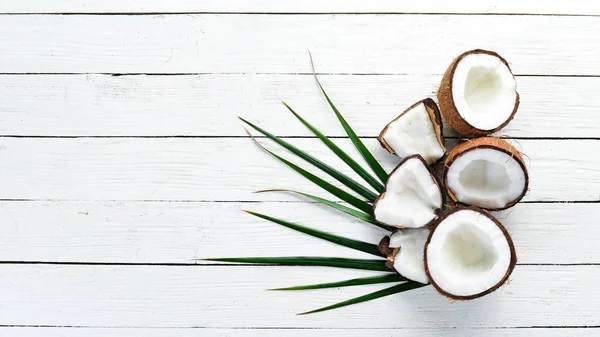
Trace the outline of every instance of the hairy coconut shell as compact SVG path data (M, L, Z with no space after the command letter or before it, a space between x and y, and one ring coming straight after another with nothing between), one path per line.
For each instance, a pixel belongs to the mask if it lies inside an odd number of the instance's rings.
M393 169L388 176L388 178L385 184L384 190L374 202L373 205L373 210L372 215L375 219L375 210L379 201L379 200L383 199L387 190L387 185L390 177L394 174L396 170L400 167L407 161L416 158L420 160L425 166L429 172L434 182L440 190L441 198L441 203L439 208L436 213L436 216L428 223L420 227L425 227L430 225L434 223L438 218L439 213L442 211L445 201L445 195L444 190L439 182L439 181L431 167L429 166L421 155L416 154L405 158ZM403 227L395 226L382 223L380 223L392 228L405 228Z
M394 118L391 122L386 125L377 138L382 147L392 154L396 154L394 150L388 145L384 138L385 135L389 128L391 124L395 122L399 119L409 111L421 104L423 104L428 114L433 126L435 134L439 144L444 151L445 154L447 150L444 144L443 127L440 111L437 105L434 100L430 98L425 99L417 102L401 113L398 117Z
M393 248L389 247L390 241L390 236L384 236L380 241L378 245L378 247L381 253L386 256L387 260L385 264L387 268L388 268L395 271L394 264L395 257L399 251L401 249L399 248Z
M477 136L486 135L498 131L509 123L513 118L518 108L520 102L520 98L517 91L513 110L510 116L500 125L493 129L485 130L477 128L468 123L460 114L455 105L452 92L454 73L459 62L465 57L472 54L486 54L491 55L500 59L512 73L507 61L495 52L481 49L475 49L464 53L457 57L450 65L445 72L442 79L437 95L441 114L446 122L455 130L460 134Z
M430 232L429 236L425 244L424 255L425 272L430 282L439 293L454 300L470 300L487 295L493 292L503 285L506 282L516 266L517 260L516 252L512 238L504 226L487 211L476 207L472 206L470 207L461 207L453 209L442 216L436 223ZM502 279L496 284L490 288L480 293L468 296L458 296L450 293L439 287L439 286L431 276L427 258L427 251L433 235L440 224L449 216L456 212L462 210L471 210L484 215L494 222L504 235L508 243L511 255L508 269Z
M448 186L447 176L448 174L449 168L455 160L464 154L472 150L488 148L503 152L509 155L517 161L523 170L525 177L525 184L522 193L514 200L502 208L485 208L489 210L503 210L512 207L522 199L528 190L529 180L528 171L522 156L520 152L505 140L494 137L479 137L481 138L469 139L465 139L457 145L453 150L449 152L444 164L443 173L443 183L448 196L454 202L460 202Z

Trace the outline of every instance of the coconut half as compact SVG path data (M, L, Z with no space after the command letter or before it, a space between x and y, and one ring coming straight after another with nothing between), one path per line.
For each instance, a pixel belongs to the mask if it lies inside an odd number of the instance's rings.
M432 99L428 98L414 104L388 124L381 132L378 138L381 145L391 153L403 158L416 154L421 155L428 164L436 163L446 152L442 130L442 123L439 110L435 102Z
M496 53L491 51L478 49L466 52L456 58L444 74L438 93L438 99L441 113L445 121L460 134L471 135L485 135L496 131L508 124L516 112L519 104L519 96L516 89L516 81L506 60Z
M393 267L399 274L408 279L419 283L428 284L429 282L424 266L424 249L426 241L430 233L430 228L406 228L399 230L390 236L389 248L400 248L394 251L393 262Z
M484 137L471 140L467 140L457 145L448 155L445 162L443 180L450 198L454 201L491 210L500 210L508 208L520 201L527 192L529 180L526 166L522 157L518 151L507 142L501 139L492 137Z
M384 192L378 197L374 204L373 213L375 220L383 224L399 228L409 227L414 228L426 226L437 219L437 213L443 204L443 196L439 183L423 159L420 155L413 155L403 160L390 174L386 183Z
M453 299L464 300L476 298L493 292L506 282L516 264L516 255L514 245L508 232L500 223L487 212L474 207L468 208L459 208L444 215L432 230L426 242L424 259L426 272L432 285L441 293Z

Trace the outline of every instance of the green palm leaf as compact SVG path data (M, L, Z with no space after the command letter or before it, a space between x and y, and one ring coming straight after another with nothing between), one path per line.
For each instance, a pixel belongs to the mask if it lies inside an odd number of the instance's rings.
M327 146L341 159L360 176L370 185L381 194L384 190L384 186L378 181L347 154L334 143L330 140L322 133L310 124L299 115L286 103L282 102L292 114L310 130Z
M329 233L320 231L303 226L280 219L250 211L244 211L255 216L281 225L294 230L343 246L377 256L386 257L379 250L377 245L361 241L350 239Z
M256 142L262 149L294 170L309 180L332 194L337 197L347 202L353 206L367 213L371 214L373 210L373 206L366 202L346 192L322 179L307 171L292 163L262 146L260 143Z
M354 286L363 285L406 281L407 280L398 274L391 274L387 275L377 276L373 277L357 278L343 281L310 285L269 289L272 290L282 291L301 290L306 290L319 289L332 288Z
M388 174L385 171L365 146L356 134L352 129L335 106L326 93L319 80L316 74L312 57L309 53L313 69L313 73L317 82L319 87L324 95L328 103L336 115L339 121L354 145L361 154L365 160L382 182L386 182Z
M370 201L374 201L377 197L377 195L360 184L351 178L350 178L339 171L310 155L287 142L261 128L246 120L240 117L239 117L242 121L274 141L281 146L313 165L356 192L366 198Z
M246 258L216 258L196 259L201 260L223 262L260 264L273 265L296 266L317 266L343 268L393 272L385 264L386 260L372 259L355 259L326 257L250 257Z
M374 219L371 215L351 208L333 201L322 198L317 196L302 192L292 190L280 189L272 189L270 190L264 190L258 191L255 193L276 192L284 192L296 194L306 197L310 199L326 205L341 211L347 214L355 217L361 220L381 226Z
M364 302L402 292L426 286L427 285L411 281L400 284L381 290L361 296L346 301L340 302L329 306L298 314L302 315L326 311L363 302Z

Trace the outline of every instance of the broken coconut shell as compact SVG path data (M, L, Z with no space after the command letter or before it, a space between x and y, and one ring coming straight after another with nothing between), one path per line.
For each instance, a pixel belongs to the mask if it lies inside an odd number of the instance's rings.
M437 179L433 172L422 157L417 154L405 158L389 175L383 192L375 201L373 207L373 215L376 221L388 226L399 228L415 228L427 226L435 221L444 203L444 195Z
M385 264L390 270L394 270L393 264L396 255L400 249L401 248L392 248L389 246L390 240L390 236L386 236L382 238L378 244L378 248L381 253L386 256L387 260Z
M424 262L425 270L430 282L438 292L454 300L469 300L486 295L496 290L505 283L515 267L517 260L514 244L510 235L503 225L487 211L474 207L457 208L443 215L432 229L425 244Z
M451 200L468 205L476 206L490 210L501 210L511 207L521 200L527 191L529 182L528 173L523 157L514 147L504 140L493 137L483 137L474 139L466 139L450 151L445 161L443 172L443 183Z
M388 152L402 157L406 157L416 154L420 154L428 164L432 164L438 161L446 152L444 141L441 116L437 105L430 97L414 104L385 126L377 138L380 143Z
M428 285L429 281L424 268L424 251L425 243L430 233L430 229L426 227L420 228L410 228L400 229L391 235L388 246L395 249L400 248L393 253L393 268L402 276L409 280Z
M495 52L480 49L476 49L464 53L457 57L447 69L443 76L437 96L441 113L445 121L460 134L477 136L490 134L502 128L512 120L519 106L519 95L516 89L516 84L514 76L506 60Z

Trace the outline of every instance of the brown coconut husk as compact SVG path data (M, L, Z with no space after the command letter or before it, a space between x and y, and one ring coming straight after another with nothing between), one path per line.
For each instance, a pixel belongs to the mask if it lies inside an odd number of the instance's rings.
M514 200L509 203L505 206L500 208L485 208L489 210L503 210L512 207L521 200L528 191L529 179L527 167L520 152L505 140L494 137L480 137L482 138L468 139L460 142L453 150L449 152L445 161L442 175L443 179L443 184L447 194L452 201L459 203L461 203L454 194L448 187L447 175L449 168L455 160L464 154L472 150L488 148L503 152L509 155L517 161L523 170L525 177L525 184L522 193Z
M395 257L399 251L401 249L399 248L393 248L389 247L390 241L390 236L384 236L380 241L378 245L379 251L384 255L385 255L387 260L385 264L387 268L388 268L395 271L394 264Z
M443 127L440 111L437 105L434 100L430 98L425 99L417 102L411 106L398 116L386 125L377 138L382 147L392 154L396 154L394 150L388 145L384 138L385 135L389 128L391 124L395 122L403 116L409 111L421 104L424 104L426 110L432 123L436 137L440 146L441 146L445 154L447 150L444 144Z
M424 255L424 265L426 274L430 282L439 293L454 300L470 300L487 295L495 291L502 286L506 282L516 266L517 260L516 252L512 238L504 226L487 211L476 207L473 206L469 207L462 207L453 209L442 216L432 229L425 244ZM482 214L492 220L504 235L508 243L510 250L510 261L508 269L502 279L496 284L490 288L480 293L468 296L457 296L439 287L439 286L431 276L428 264L427 255L427 251L431 240L436 230L439 226L447 217L456 212L461 210L471 210Z
M450 65L444 73L437 95L441 114L445 121L455 130L460 134L476 136L486 135L497 131L507 125L513 118L518 108L520 102L520 98L517 91L513 110L511 114L504 123L493 129L485 130L477 128L465 121L458 111L455 105L452 93L452 88L454 73L459 62L465 57L471 54L487 54L499 58L508 68L512 72L507 61L495 52L481 49L475 49L464 53L457 57Z
M430 225L434 223L437 219L444 206L445 202L445 195L444 190L441 185L433 170L426 162L422 156L418 154L416 154L405 158L390 173L384 187L384 190L374 202L372 215L375 220L375 210L379 201L384 198L388 187L388 183L391 177L399 167L400 167L407 161L411 159L416 158L420 160L425 166L429 172L433 180L437 186L440 190L441 198L441 202L440 206L436 212L436 216L428 223L420 227L425 227ZM377 221L386 226L393 228L405 228L403 227L390 225Z

